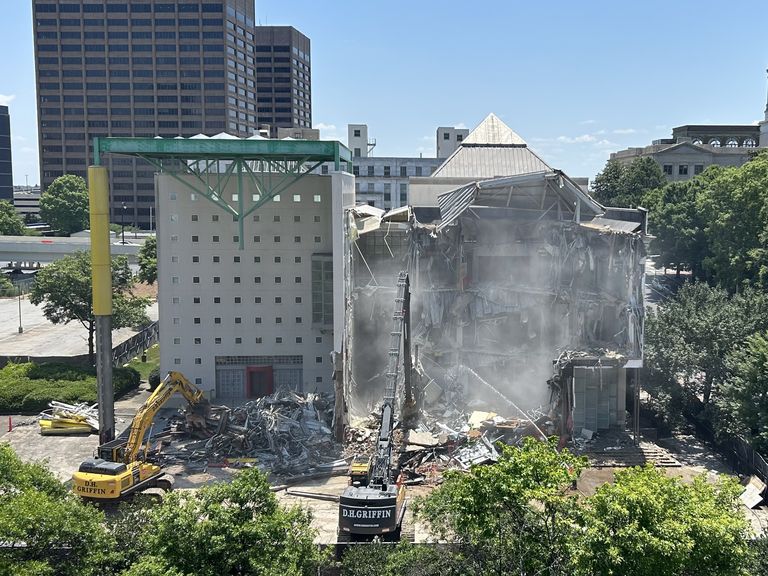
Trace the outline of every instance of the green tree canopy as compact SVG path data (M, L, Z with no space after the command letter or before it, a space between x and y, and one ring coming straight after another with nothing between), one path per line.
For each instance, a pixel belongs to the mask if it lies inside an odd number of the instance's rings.
M67 235L87 228L89 219L89 200L88 193L84 179L78 176L68 174L56 178L45 190L40 199L40 214L42 219L49 224L51 228Z
M616 160L609 160L603 171L596 176L592 186L592 196L599 202L605 206L618 207L636 207L642 205L644 196L649 192L665 185L666 180L657 162L651 158L645 157L633 160L629 165L625 165Z
M17 236L24 235L25 231L25 227L24 222L21 217L17 214L13 205L9 202L4 200L0 200L0 235L4 235Z
M138 277L140 281L151 285L157 280L157 240L156 236L149 236L140 249L138 255L139 272Z
M30 300L34 305L42 304L44 316L54 324L66 324L72 321L79 321L88 331L89 356L93 361L95 321L92 306L92 283L91 260L89 252L78 252L53 263L39 271L30 294ZM133 278L126 256L119 256L112 259L113 310L112 323L113 329L136 326L148 321L145 312L146 307L149 303L148 299L134 296L131 292L133 285Z
M735 479L721 478L713 485L702 474L691 483L684 483L678 478L669 478L663 471L650 466L617 471L613 483L601 485L580 512L581 534L574 552L578 575L679 576L689 574L708 576L745 575L744 567L750 558L748 543L749 531L738 496L742 489Z
M754 332L768 328L768 293L749 289L732 296L724 289L711 287L703 283L690 283L683 286L678 293L655 312L649 314L645 327L645 354L650 373L648 383L649 392L662 404L661 410L670 412L669 401L679 392L700 396L707 405L727 375L726 356L739 346Z
M263 474L256 469L240 472L231 483L220 483L207 486L195 492L175 492L168 495L160 506L152 510L150 522L141 535L141 544L145 551L143 557L126 572L126 576L167 575L222 576L226 575L295 576L314 574L322 558L313 542L313 532L310 527L310 513L299 508L286 509L279 505Z

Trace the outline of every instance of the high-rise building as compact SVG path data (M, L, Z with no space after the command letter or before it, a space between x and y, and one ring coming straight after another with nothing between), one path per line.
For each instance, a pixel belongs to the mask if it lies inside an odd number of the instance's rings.
M170 137L226 133L245 138L257 132L260 121L257 117L257 49L254 0L38 0L34 2L34 24L37 82L41 180L43 191L59 174L72 173L85 177L87 165L92 161L92 139L97 136ZM125 222L148 228L154 211L154 166L137 158L110 157L106 161L109 169L112 219L116 222L123 220L122 205L126 206ZM268 95L291 98L292 86L298 93L299 77L289 78L284 96L281 83L273 82ZM273 53L291 55L292 47L287 43ZM311 123L311 114L303 116ZM309 59L307 41L305 57Z
M277 128L312 128L310 39L291 26L258 26L255 30L256 56L257 112L259 127L269 126L271 137L277 137Z
M13 203L13 186L12 163L11 148L10 125L10 119L8 106L0 106L0 200L5 200Z

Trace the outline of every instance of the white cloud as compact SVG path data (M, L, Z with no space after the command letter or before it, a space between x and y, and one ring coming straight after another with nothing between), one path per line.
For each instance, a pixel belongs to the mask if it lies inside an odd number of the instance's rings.
M593 142L597 139L595 137L589 134L584 134L576 137L558 136L556 141L568 144L587 143Z
M320 131L320 140L341 140L341 137L338 132L336 125L332 124L321 123L317 123L312 126Z
M579 124L584 125L595 124L596 122L596 120L592 119L589 119L581 121L580 120Z
M613 132L615 134L633 134L637 132L637 130L632 128L624 128L620 129L614 129Z
M6 106L10 104L16 97L15 95L8 95L0 94L0 105Z
M454 128L461 129L467 129L467 125L465 123L461 122L460 122L456 124L455 123Z

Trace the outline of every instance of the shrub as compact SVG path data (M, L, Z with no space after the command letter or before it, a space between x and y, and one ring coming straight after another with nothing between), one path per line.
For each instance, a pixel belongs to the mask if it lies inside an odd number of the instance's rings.
M150 390L154 390L161 382L161 376L159 367L152 370L149 374L148 379Z

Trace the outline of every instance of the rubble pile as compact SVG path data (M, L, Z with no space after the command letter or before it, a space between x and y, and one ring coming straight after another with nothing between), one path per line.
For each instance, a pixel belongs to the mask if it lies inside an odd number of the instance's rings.
M83 403L74 405L56 401L51 401L48 408L40 413L39 417L40 435L49 435L89 434L93 432L98 432L99 428L97 405L90 405Z
M222 406L212 406L202 428L195 426L194 435L207 437L174 442L174 448L163 453L166 459L186 462L203 466L254 466L284 476L339 469L346 470L346 462L338 458L340 447L333 441L329 424L333 408L331 399L325 395L312 393L305 395L282 389L271 395L262 397L232 409ZM179 420L173 424L173 436L191 435L185 420Z

